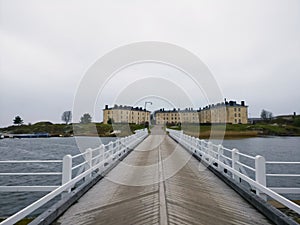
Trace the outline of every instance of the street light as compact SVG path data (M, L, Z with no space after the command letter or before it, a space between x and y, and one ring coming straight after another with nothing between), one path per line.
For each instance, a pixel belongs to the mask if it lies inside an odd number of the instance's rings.
M146 115L147 113L146 106L148 103L152 105L152 102L150 101L145 101L145 108L144 106L145 110L145 115L144 122L146 128ZM149 121L149 126L150 124L150 119Z

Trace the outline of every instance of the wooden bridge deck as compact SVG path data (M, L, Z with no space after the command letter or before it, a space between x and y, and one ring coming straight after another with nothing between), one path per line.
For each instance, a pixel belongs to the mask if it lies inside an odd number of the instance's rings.
M98 183L62 216L57 220L56 224L123 224L202 224L206 225L213 224L271 224L267 219L195 159L190 156L185 150L164 133L160 127L156 127L152 130L152 134L147 138L102 180Z

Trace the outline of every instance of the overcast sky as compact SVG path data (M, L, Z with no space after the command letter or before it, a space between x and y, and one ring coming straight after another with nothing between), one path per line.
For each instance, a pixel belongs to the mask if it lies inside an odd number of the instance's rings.
M90 66L99 58L117 47L135 42L146 41L163 41L180 46L196 54L209 69L218 83L224 97L238 101L245 100L251 117L258 117L262 109L267 109L276 115L283 114L300 113L300 0L186 0L144 1L130 0L100 1L22 0L0 0L0 126L10 125L15 115L20 115L25 123L41 121L61 122L60 118L63 111L72 109L74 96L82 78ZM95 121L101 121L104 104L115 104L114 98L108 92L115 94L113 88L97 100L98 107L91 113ZM143 74L149 74L149 68L145 67L128 70L127 74L132 74L137 78ZM196 104L202 104L194 94L192 101ZM153 104L151 110L164 104ZM154 73L160 73L157 66ZM121 78L118 83L123 83ZM74 118L75 122L80 118Z

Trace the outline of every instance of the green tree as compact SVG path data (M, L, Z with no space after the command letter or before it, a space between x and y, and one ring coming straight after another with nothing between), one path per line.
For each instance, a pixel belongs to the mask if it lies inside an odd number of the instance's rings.
M300 117L298 117L294 119L293 124L295 126L300 127Z
M88 113L87 113L83 114L83 115L80 119L80 123L86 124L91 123L92 119L91 115Z
M13 121L13 124L18 125L22 125L23 123L23 121L20 116L16 116Z
M63 121L67 124L71 121L72 117L72 112L70 111L67 111L63 112L63 113L61 117L62 121Z
M107 122L109 124L113 124L114 122L112 118L109 118Z

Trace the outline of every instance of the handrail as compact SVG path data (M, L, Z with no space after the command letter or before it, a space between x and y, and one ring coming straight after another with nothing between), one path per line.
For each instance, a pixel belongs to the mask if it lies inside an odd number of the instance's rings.
M0 176L25 176L23 175L27 176L31 175L30 176L36 175L40 176L38 175L60 175L63 173L61 172L37 172L33 173L32 171L32 173L28 172L29 173L0 173Z
M237 154L244 157L255 160L255 158L256 157L252 156L239 152L237 153Z
M135 134L120 139L110 143L106 145L101 145L100 147L103 151L99 151L99 155L103 154L102 160L96 163L94 162L93 158L98 157L96 156L92 157L93 149L87 149L84 153L78 154L72 157L71 155L67 155L61 160L63 169L62 172L58 172L56 173L62 175L62 186L19 186L19 190L17 186L0 186L0 192L2 187L2 191L7 191L11 188L15 191L21 190L22 191L52 191L43 197L8 218L0 223L0 225L6 225L13 224L24 218L26 216L45 204L51 200L55 197L65 192L70 192L73 187L80 181L84 178L91 177L95 172L100 173L104 172L108 166L108 165L112 164L117 163L118 159L135 147L149 134L146 128L141 130L137 130ZM72 171L78 168L78 165L72 167L72 160L80 155L85 155L85 161L82 163L80 168L86 168L78 174L72 178ZM13 175L17 175L22 173L2 173L1 175L8 174ZM41 174L50 175L45 173L29 173L32 174ZM28 175L27 173L23 173L23 175ZM99 168L103 168L100 171ZM32 190L29 189L32 187Z
M256 171L255 168L253 168L245 164L240 162L236 162L237 164L242 166L254 172Z
M269 161L265 161L264 157L260 156L253 156L241 153L236 149L229 150L221 145L217 146L210 142L189 136L180 131L169 129L167 128L166 130L172 138L182 145L193 154L197 154L201 158L203 162L215 167L224 175L228 176L228 171L230 172L232 177L236 180L242 179L248 183L252 188L256 189L256 194L263 199L266 200L266 195L274 199L289 208L300 214L300 206L294 203L288 199L280 195L279 193L300 193L300 188L267 187L266 182L266 178L271 176L273 177L277 176L284 177L300 177L300 174L274 174L266 173L266 164L300 164L300 162L291 162ZM254 168L241 162L238 156L242 156L251 159L255 160L255 166ZM245 167L255 173L255 180L246 174ZM224 155L224 150L231 152L231 158ZM217 152L209 146L218 147ZM225 160L231 161L231 165L227 162Z
M13 163L60 163L63 161L61 160L9 160L5 161L0 161L0 163L4 164Z
M291 162L277 161L266 161L266 164L296 164L294 165L300 164L300 162L296 162L290 161Z

